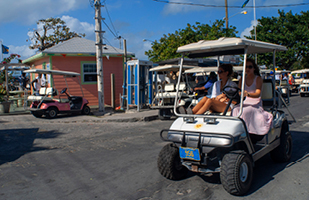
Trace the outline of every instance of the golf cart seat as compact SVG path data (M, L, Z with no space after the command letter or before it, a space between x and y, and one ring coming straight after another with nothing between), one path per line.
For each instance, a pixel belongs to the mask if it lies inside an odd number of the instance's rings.
M51 97L47 97L50 96L54 96L58 95L58 91L56 89L52 88L41 88L39 92L40 96L38 96L32 95L28 96L27 100L32 101L36 101L49 100L53 100L53 98Z
M272 107L273 105L274 98L273 93L273 87L272 83L273 84L271 79L265 79L264 81L263 79L262 92L261 96L263 107L266 110Z
M175 98L177 93L175 91L175 86L172 82L171 84L166 84L164 88L164 91L166 92L161 93L157 93L155 97L156 98ZM189 95L183 92L185 90L186 86L186 84L184 83L180 83L179 86L179 92L180 92L182 97L189 97Z

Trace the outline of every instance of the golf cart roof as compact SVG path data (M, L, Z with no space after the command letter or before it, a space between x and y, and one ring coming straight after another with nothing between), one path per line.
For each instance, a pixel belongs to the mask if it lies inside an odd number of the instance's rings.
M22 71L26 70L30 68L30 66L22 63L8 63L6 64L0 64L0 69L1 71L6 69L10 71Z
M245 47L249 47L248 48L247 54L262 53L273 52L273 50L280 51L285 51L288 49L284 46L278 45L270 43L253 40L246 39L240 38L228 38L224 37L217 40L202 40L198 42L182 46L178 48L177 53L185 53L189 58L206 57L210 56L231 55L244 54Z
M297 70L290 72L293 74L301 73L305 73L309 72L309 69L300 69L302 70Z
M159 66L151 68L149 71L179 71L179 67L181 66L178 65L162 65L164 66ZM183 65L184 70L185 69L188 69L196 67L197 66Z
M185 70L184 74L185 73L204 73L213 72L211 71L217 72L218 68L217 66L213 67L193 67L195 68ZM236 72L241 71L243 70L243 66L233 66L233 71Z
M45 74L58 75L62 75L67 77L71 77L80 76L80 74L79 73L66 71L54 70L38 69L28 69L30 70L25 70L24 73L30 73Z

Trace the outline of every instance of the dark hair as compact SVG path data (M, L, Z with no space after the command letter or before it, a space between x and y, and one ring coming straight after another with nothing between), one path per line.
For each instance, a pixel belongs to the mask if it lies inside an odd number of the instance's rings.
M218 67L222 68L224 71L228 71L229 73L228 72L228 77L231 77L233 74L233 66L230 64L223 64Z
M260 69L259 68L253 59L249 58L248 57L247 62L253 63L252 64L254 68L254 74L260 76Z

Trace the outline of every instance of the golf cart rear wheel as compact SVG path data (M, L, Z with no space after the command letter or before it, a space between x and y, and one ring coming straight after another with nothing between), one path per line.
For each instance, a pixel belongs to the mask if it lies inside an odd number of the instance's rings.
M48 109L46 113L46 117L50 119L55 118L56 118L58 113L58 109L54 107L52 107Z
M82 110L82 114L85 115L89 115L91 110L89 106L85 105Z
M34 117L39 118L43 117L41 116L43 115L35 111L31 111L31 113Z
M280 140L280 144L277 148L270 152L271 158L276 162L286 162L290 160L292 152L292 138L291 134L288 130L288 123L289 122L285 121L282 126L281 131Z
M252 183L253 175L253 164L247 153L244 151L234 151L236 152L231 152L226 154L223 158L221 164L221 169L220 176L221 182L225 190L229 193L233 195L244 195L250 188Z
M179 151L178 147L175 144L172 143L165 145L160 152L159 155L157 162L158 169L161 174L165 177L172 180L179 180L185 178L187 174L188 170L188 169L181 164L180 156L179 155Z

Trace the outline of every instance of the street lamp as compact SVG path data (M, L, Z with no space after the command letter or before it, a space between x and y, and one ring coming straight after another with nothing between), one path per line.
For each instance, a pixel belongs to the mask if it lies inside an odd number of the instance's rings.
M239 14L245 14L249 13L245 10L237 13L236 13L229 17L228 18L229 19ZM225 16L223 19L224 21L226 18Z
M154 41L147 39L143 39L143 43L144 42L148 41L154 43Z

